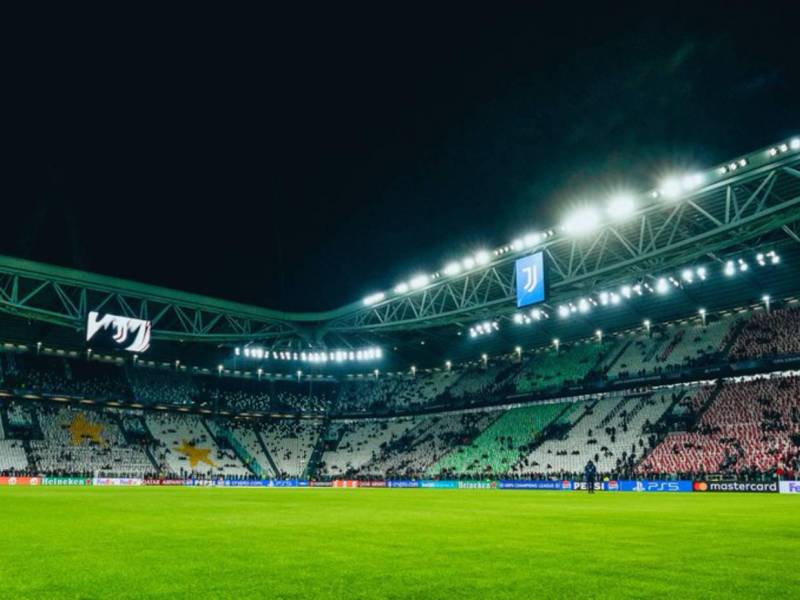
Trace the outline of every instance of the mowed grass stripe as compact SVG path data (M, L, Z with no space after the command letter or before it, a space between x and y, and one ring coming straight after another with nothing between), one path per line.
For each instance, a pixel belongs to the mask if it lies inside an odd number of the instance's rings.
M146 488L19 488L0 488L0 597L19 598L265 597L278 598L377 598L684 597L756 597L793 595L800 587L797 559L800 554L800 504L798 498L784 495L708 494L597 494L527 491L450 490L302 490Z

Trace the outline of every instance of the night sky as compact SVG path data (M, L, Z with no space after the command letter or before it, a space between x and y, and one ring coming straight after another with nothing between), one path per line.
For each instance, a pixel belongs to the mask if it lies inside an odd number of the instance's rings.
M645 191L670 170L706 167L800 132L800 71L797 3L741 3L672 5L661 14L645 13L647 2L591 14L574 5L561 15L542 8L496 12L458 7L437 13L404 5L390 11L230 14L159 15L158 19L115 15L102 27L86 21L81 28L44 28L5 58L16 68L4 91L21 101L10 117L22 135L6 165L9 190L4 200L0 252L284 310L331 309L393 285L418 270L430 271L481 247L493 247L533 228L554 225L573 202L590 200L622 186Z

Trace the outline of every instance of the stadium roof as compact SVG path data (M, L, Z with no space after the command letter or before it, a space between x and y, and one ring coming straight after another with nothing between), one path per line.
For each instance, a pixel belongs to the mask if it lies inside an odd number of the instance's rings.
M416 275L393 288L331 311L308 313L278 311L10 257L0 257L0 310L16 316L82 331L91 309L153 321L153 339L181 346L213 344L217 360L248 344L259 344L274 351L317 352L378 346L386 351L386 360L374 366L403 369L409 364L429 365L472 358L483 352L508 352L516 345L544 344L551 337L585 337L597 329L612 330L640 324L645 317L659 321L695 314L701 306L709 311L758 302L764 293L779 298L795 292L800 216L800 138L790 138L699 172L676 174L654 189L588 202L558 225L536 232L520 232L520 238L494 248L481 250L438 271ZM515 307L515 259L541 250L548 269L548 299L539 307L543 323ZM781 257L778 265L760 256L771 251ZM729 261L735 261L736 276L726 276ZM627 290L643 285L644 297ZM687 268L695 274L690 282L683 276ZM487 334L473 333L487 323ZM751 269L737 271L742 261ZM696 275L702 268L708 278Z

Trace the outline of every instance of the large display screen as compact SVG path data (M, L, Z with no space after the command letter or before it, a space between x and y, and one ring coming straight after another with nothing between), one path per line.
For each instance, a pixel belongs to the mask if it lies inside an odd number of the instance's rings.
M144 352L150 347L151 329L151 321L92 311L88 315L86 331L86 341L98 347L115 349L138 353Z
M543 258L543 252L538 252L531 255L518 259L515 264L516 269L516 289L517 307L524 307L533 304L539 303L545 301L545 293L546 287Z

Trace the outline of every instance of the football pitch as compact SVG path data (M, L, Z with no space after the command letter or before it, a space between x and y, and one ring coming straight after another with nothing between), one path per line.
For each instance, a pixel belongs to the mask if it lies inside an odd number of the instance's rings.
M796 597L800 589L800 498L773 494L588 494L564 492L476 490L405 490L137 488L19 488L0 488L0 596L11 598L393 598L411 598L752 597Z

